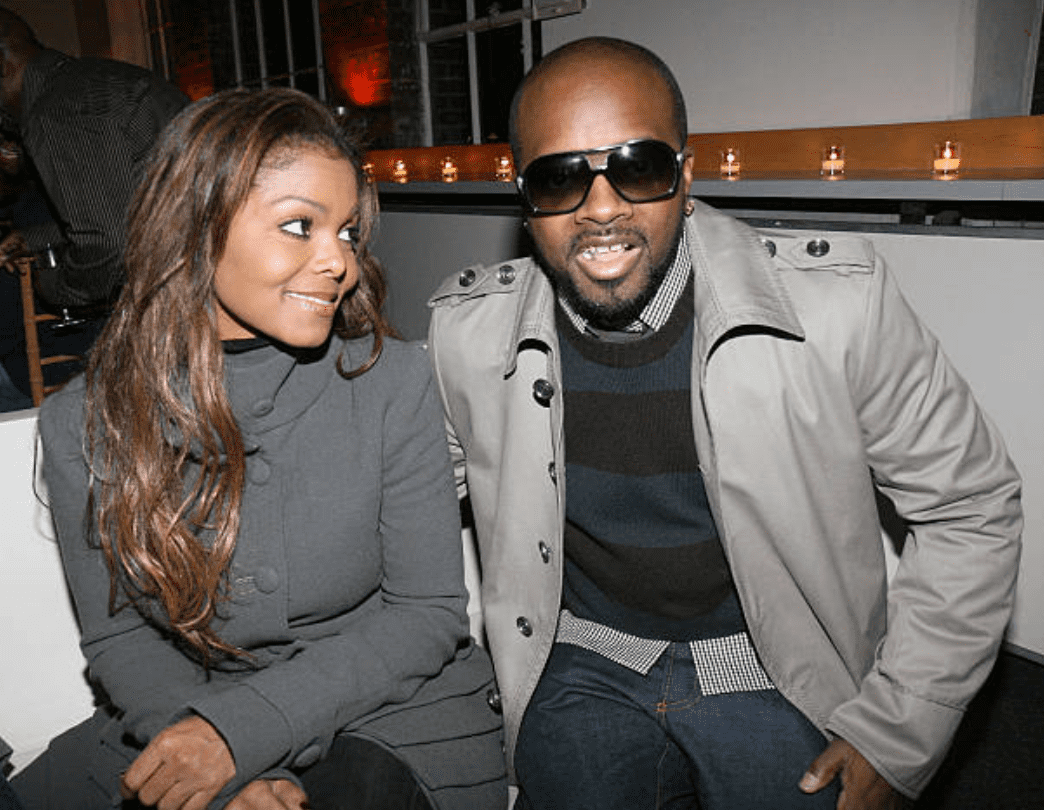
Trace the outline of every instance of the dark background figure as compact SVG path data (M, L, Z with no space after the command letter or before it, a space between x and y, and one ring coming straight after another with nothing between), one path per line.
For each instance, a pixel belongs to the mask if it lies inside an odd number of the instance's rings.
M143 161L160 131L189 100L181 91L140 66L99 58L75 58L43 46L27 23L14 13L0 7L0 121L9 138L17 138L25 159L21 168L7 167L10 227L0 248L0 264L19 254L44 255L50 247L55 263L37 262L33 277L41 306L63 317L61 321L40 331L42 353L83 355L92 343L123 280L122 258L126 209ZM6 275L0 281L0 363L0 408L29 407L18 278ZM51 368L48 381L55 384L76 368Z
M0 114L7 128L19 133L26 153L56 221L63 242L57 246L58 267L41 269L35 281L41 298L57 307L93 307L110 302L123 279L121 260L126 209L144 160L159 132L189 100L180 90L142 67L106 59L71 57L41 45L26 22L9 10L0 8ZM35 253L47 245L29 243L28 247Z
M0 413L32 407L32 401L28 391L28 377L26 365L21 309L19 281L13 272L0 272ZM6 135L0 135L0 219L10 220L10 206L18 196L21 159L21 148ZM10 232L2 232L0 236L0 254L7 255L7 248L13 236ZM16 382L17 377L23 377L20 383Z

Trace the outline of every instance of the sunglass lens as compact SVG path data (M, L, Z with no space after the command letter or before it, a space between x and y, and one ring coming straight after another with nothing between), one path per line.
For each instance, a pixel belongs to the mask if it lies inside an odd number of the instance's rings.
M592 173L585 158L581 155L551 155L534 161L524 171L525 192L531 207L537 211L551 213L568 211L576 208L584 197L592 177Z
M670 195L676 187L678 176L678 166L675 153L667 144L657 141L643 141L624 146L609 155L607 170L608 177L619 193L631 202L644 202Z

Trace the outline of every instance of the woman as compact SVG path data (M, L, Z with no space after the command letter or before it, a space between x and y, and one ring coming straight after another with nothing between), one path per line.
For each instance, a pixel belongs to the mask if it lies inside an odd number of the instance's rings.
M83 377L46 401L40 418L45 476L67 576L82 625L82 647L105 700L93 718L53 741L47 753L14 781L26 807L112 807L122 798L161 808L395 807L482 810L507 806L499 716L486 704L493 680L487 655L468 638L458 517L441 418L422 348L395 341L381 313L384 280L368 246L376 215L375 193L362 175L360 154L325 107L294 90L219 93L185 109L160 138L129 212L126 286Z

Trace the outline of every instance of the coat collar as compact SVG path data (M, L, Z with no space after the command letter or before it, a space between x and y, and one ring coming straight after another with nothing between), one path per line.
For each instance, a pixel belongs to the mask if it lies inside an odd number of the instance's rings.
M696 200L694 211L686 220L687 235L693 270L698 352L704 360L726 334L738 328L753 326L777 330L803 340L804 332L791 301L760 237L752 228ZM510 375L515 369L518 352L525 342L536 341L553 350L557 347L554 291L544 272L530 258L520 270L519 292L521 296L514 325L505 348L504 375Z
M696 208L686 223L694 276L694 288L698 349L704 360L726 333L741 327L761 327L783 332L804 340L804 332L793 305L761 238L752 228L695 200Z
M322 347L314 351L295 353L272 344L241 354L226 354L225 359L226 389L238 424L245 437L261 434L296 419L318 399L337 373L334 369L339 354L344 351L345 368L355 368L357 348L353 342L345 342L335 336Z

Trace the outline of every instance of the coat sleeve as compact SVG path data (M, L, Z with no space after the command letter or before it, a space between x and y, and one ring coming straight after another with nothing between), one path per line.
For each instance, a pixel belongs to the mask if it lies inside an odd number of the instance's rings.
M1021 483L997 430L976 404L969 387L944 355L938 343L909 307L880 262L868 290L865 330L850 377L869 464L877 486L893 503L909 531L889 592L887 632L857 697L837 708L827 728L850 741L898 790L916 797L939 766L966 707L987 676L996 657L1013 605L1022 527Z
M409 366L384 372L400 382L390 394L383 417L382 487L378 531L383 561L383 577L378 595L358 619L345 625L340 632L312 640L298 639L293 653L219 693L202 693L188 707L208 720L222 733L236 757L237 769L254 775L272 766L307 767L325 754L338 730L386 704L408 701L426 680L438 674L468 637L458 504L454 495L444 432L426 355L415 347L408 348ZM366 378L376 368L358 378L358 385L371 384Z

